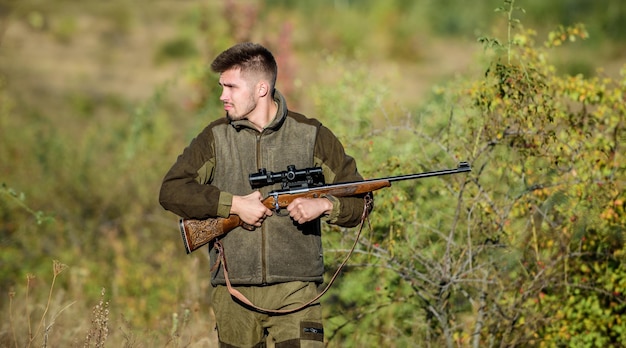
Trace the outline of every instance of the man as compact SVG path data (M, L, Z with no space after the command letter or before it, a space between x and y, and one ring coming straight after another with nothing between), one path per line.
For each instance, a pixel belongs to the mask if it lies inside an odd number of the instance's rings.
M323 281L324 266L322 253L320 220L346 227L359 225L365 203L363 197L323 197L311 199L296 199L285 210L289 213L279 214L265 207L261 201L275 186L252 190L249 183L249 174L258 172L261 167L276 173L293 165L298 169L321 167L327 184L362 180L353 158L345 154L343 147L331 131L318 122L288 109L284 97L275 89L277 66L273 55L261 45L243 42L221 53L211 64L212 71L219 73L219 83L222 88L221 100L227 117L211 122L186 148L165 176L160 193L161 206L183 218L200 219L238 215L244 223L257 227L252 231L239 227L226 234L220 241L228 268L228 278L234 287L258 307L281 310L300 307L318 294L318 287ZM274 315L259 311L236 300L225 285L224 264L212 272L212 306L216 316L218 335L221 347L264 347L267 332L276 340L276 347L323 347L322 313L318 302L293 313ZM210 257L213 265L219 256L214 244L210 244Z

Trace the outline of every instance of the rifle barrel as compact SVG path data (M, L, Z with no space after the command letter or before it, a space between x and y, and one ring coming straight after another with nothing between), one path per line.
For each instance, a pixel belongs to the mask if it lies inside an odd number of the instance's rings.
M454 169L450 169L435 171L413 174L403 175L386 178L389 182L416 179L429 177L445 175L471 171L471 167L468 162L459 162L458 168Z
M390 182L406 180L423 178L437 176L453 174L471 171L471 165L467 162L464 161L459 163L457 168L453 169L449 169L419 173L388 177L383 178L371 179L365 180L360 182L365 182L386 181ZM349 183L336 184L336 185L353 184L359 182L353 182Z

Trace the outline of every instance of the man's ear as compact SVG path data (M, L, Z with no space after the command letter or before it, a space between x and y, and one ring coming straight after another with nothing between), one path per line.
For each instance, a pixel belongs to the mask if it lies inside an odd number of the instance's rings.
M258 85L258 93L259 97L265 97L269 92L269 85L264 81L260 81Z

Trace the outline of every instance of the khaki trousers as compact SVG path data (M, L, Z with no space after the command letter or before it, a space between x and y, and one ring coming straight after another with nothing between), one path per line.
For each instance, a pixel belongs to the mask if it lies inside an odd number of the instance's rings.
M293 313L279 315L259 313L234 299L230 294L226 286L218 286L213 289L212 300L212 306L216 317L218 337L222 348L239 347L266 347L266 340L269 334L275 342L275 348L292 347L302 347L311 348L324 347L321 305L317 303ZM270 309L283 309L296 308L309 301L318 294L317 284L310 282L302 282L298 281L265 286L248 286L234 287L258 307Z

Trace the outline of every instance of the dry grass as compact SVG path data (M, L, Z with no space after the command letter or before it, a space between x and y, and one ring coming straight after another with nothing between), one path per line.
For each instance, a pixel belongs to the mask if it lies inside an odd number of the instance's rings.
M2 317L6 319L0 325L0 347L56 347L60 346L75 347L152 347L156 346L167 347L215 347L217 341L213 313L207 308L181 306L180 310L171 314L170 318L159 328L150 329L134 327L125 317L123 313L117 313L111 309L111 301L115 301L103 287L99 301L90 310L82 299L71 299L69 293L54 286L68 266L53 260L53 275L50 283L31 274L27 276L25 284L17 289L12 289L7 293L8 305L2 309Z

